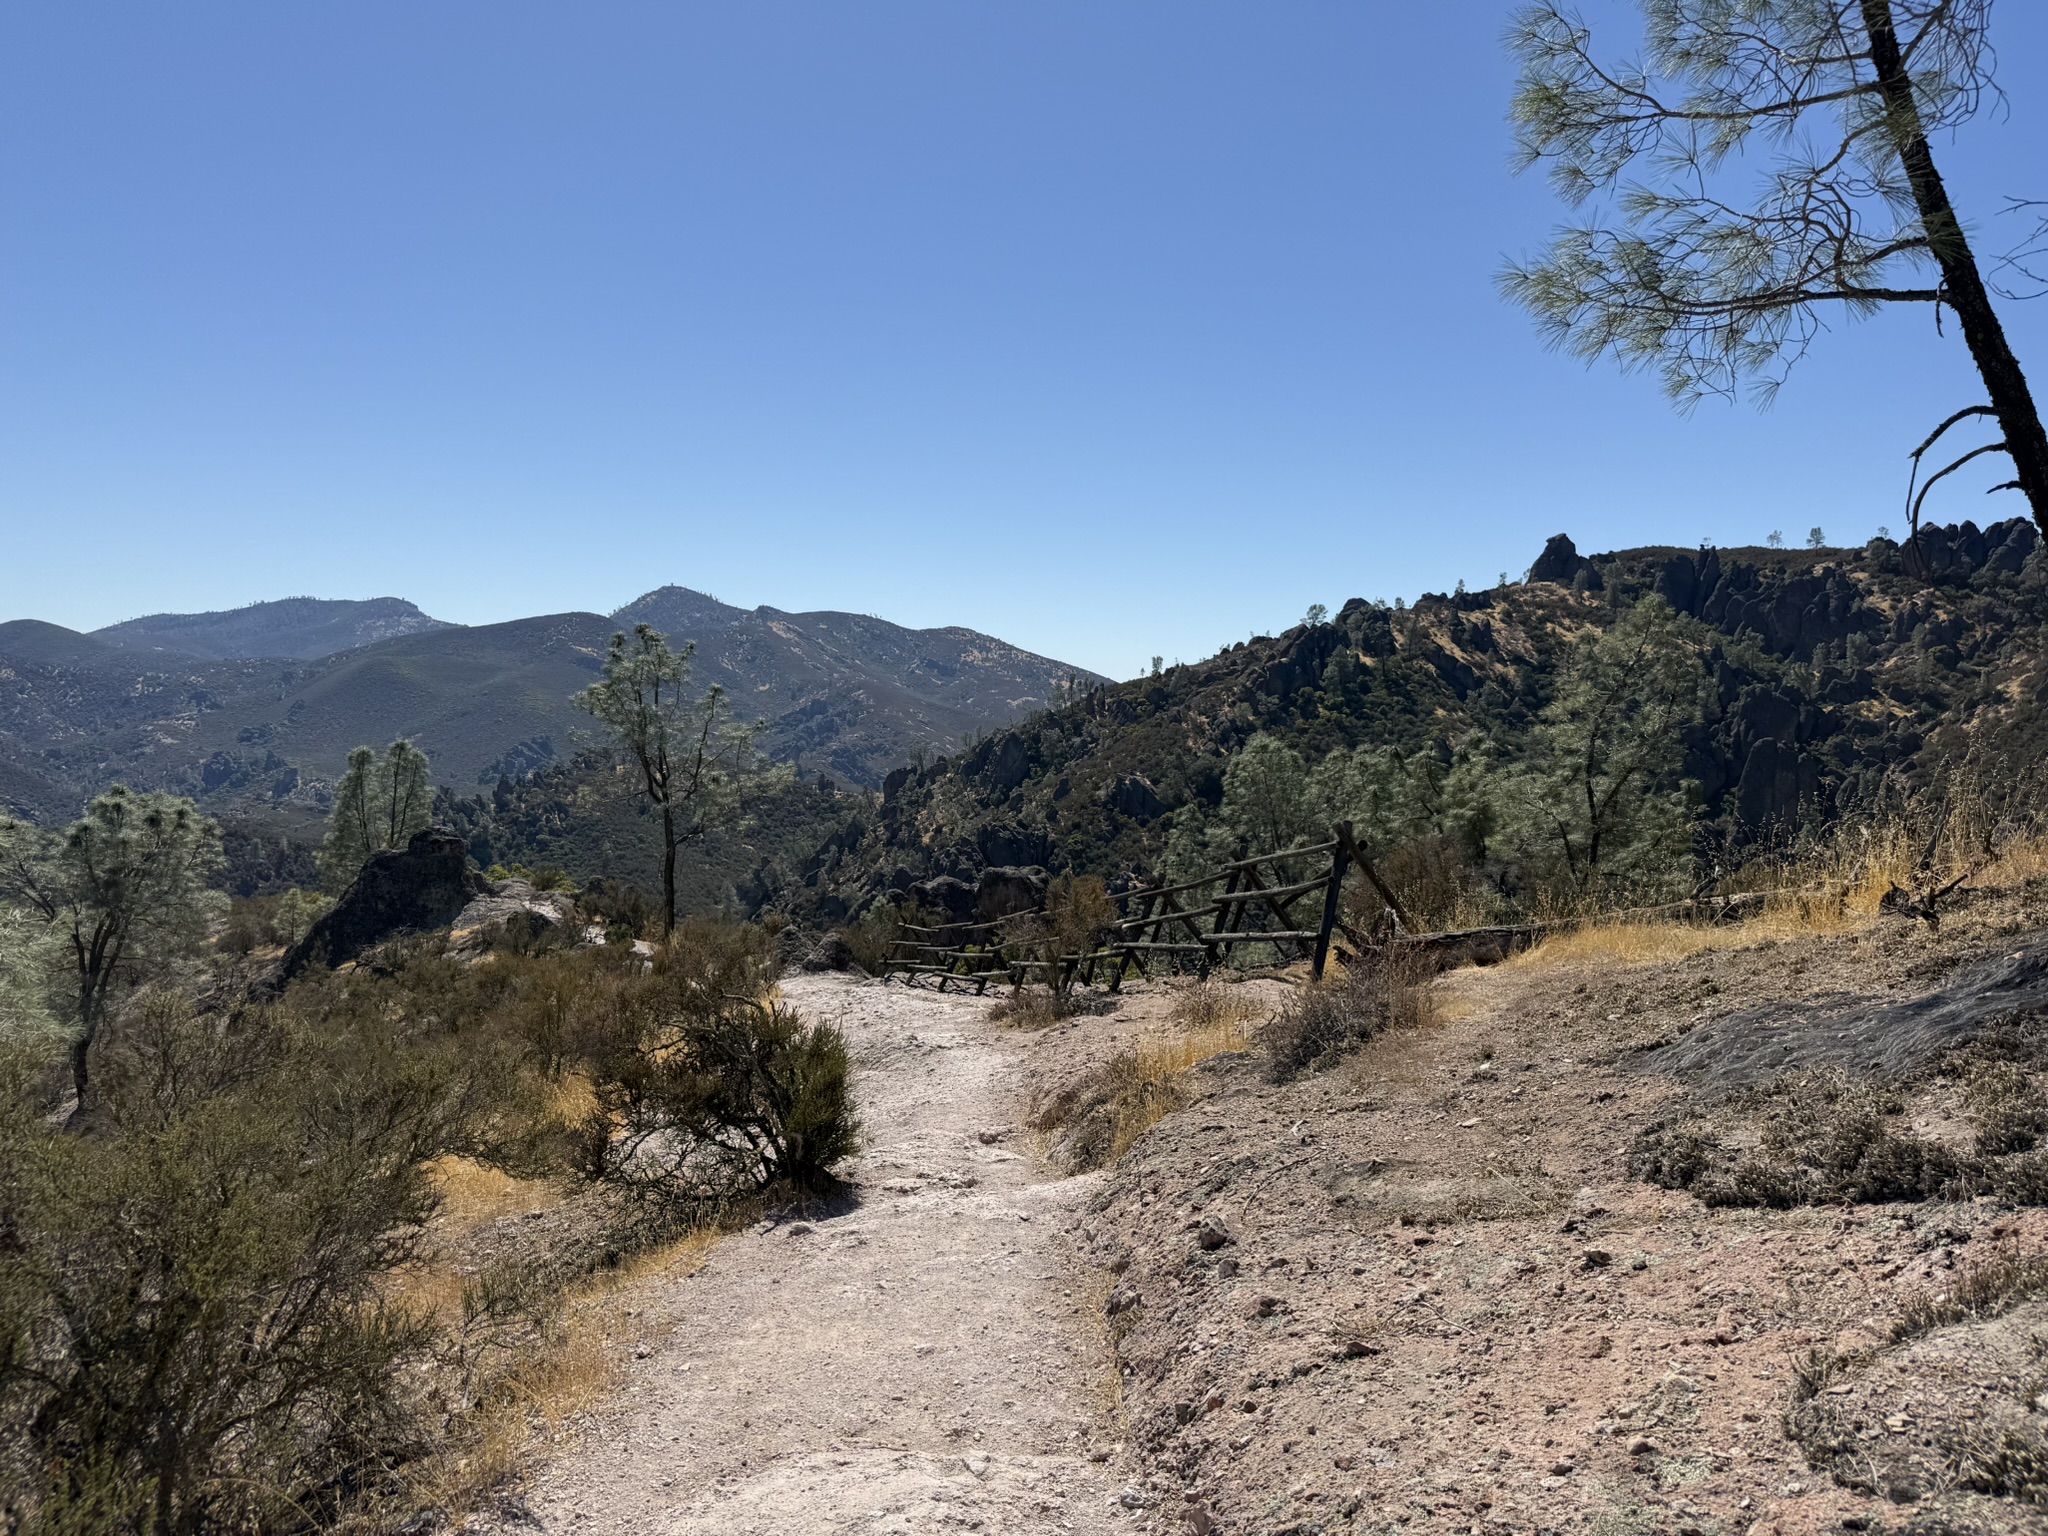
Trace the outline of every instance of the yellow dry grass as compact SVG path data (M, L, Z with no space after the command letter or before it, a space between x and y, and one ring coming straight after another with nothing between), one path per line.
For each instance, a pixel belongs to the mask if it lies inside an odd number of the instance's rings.
M1741 922L1711 926L1681 922L1594 917L1560 924L1558 929L1507 962L1510 967L1534 967L1586 961L1647 965L1673 962L1707 949L1745 947L1765 942L1861 931L1878 918L1882 898L1895 887L1941 886L1961 875L1977 891L2010 891L2048 879L2048 838L2025 836L2005 841L1992 859L1938 861L1931 873L1918 868L1926 850L1923 838L1896 825L1848 830L1794 864L1774 862L1749 869L1733 888L1767 892L1762 912Z
M616 1382L624 1357L646 1332L636 1303L651 1284L683 1278L704 1265L720 1235L713 1229L701 1229L628 1260L614 1270L589 1278L570 1290L559 1318L538 1347L486 1384L464 1430L445 1453L428 1464L415 1491L421 1506L450 1511L472 1509L519 1474L536 1450L560 1432L564 1424L596 1404Z
M1111 1141L1111 1159L1120 1158L1135 1142L1182 1102L1181 1079L1195 1066L1218 1055L1244 1050L1249 1044L1246 1014L1226 1018L1178 1034L1146 1038L1133 1051L1111 1063L1109 1069L1116 1084L1115 1126Z

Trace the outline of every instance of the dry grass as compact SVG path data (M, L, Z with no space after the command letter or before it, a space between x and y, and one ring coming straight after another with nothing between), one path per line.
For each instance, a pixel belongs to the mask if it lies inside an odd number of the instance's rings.
M1963 1272L1947 1292L1917 1294L1903 1304L1890 1332L1894 1341L1907 1340L1956 1323L1994 1318L2048 1292L2048 1255L2024 1255L2014 1247Z
M1224 1018L1193 1029L1149 1037L1053 1097L1031 1118L1034 1129L1060 1133L1059 1157L1076 1171L1102 1167L1121 1157L1140 1137L1184 1102L1183 1078L1192 1068L1216 1056L1245 1050L1251 1040L1245 1014Z
M534 1347L479 1388L476 1405L446 1451L424 1466L414 1488L421 1508L449 1511L473 1510L519 1475L536 1450L560 1434L565 1424L597 1403L616 1384L625 1356L647 1330L636 1305L649 1285L685 1277L706 1263L720 1234L703 1228L631 1258L617 1268L586 1279L571 1289L559 1314Z

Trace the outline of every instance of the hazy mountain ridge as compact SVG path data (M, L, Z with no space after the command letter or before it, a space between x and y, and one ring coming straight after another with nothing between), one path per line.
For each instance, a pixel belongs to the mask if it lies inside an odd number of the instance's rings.
M414 603L390 596L366 600L333 600L300 597L260 602L236 609L199 613L160 613L93 630L93 637L124 648L171 652L208 659L245 658L288 658L310 660L405 635L455 627L424 613Z
M89 795L117 780L189 793L218 808L323 811L325 790L353 745L409 734L431 754L436 780L464 792L565 759L595 739L591 723L570 699L598 675L612 633L642 619L697 647L697 680L724 684L742 717L766 720L771 754L854 785L876 786L891 767L919 753L939 752L1047 703L1068 678L1099 678L967 629L912 630L860 615L735 609L685 588L653 591L612 616L571 612L476 626L445 625L398 598L359 604L294 599L216 615L162 615L87 635L32 619L0 624L0 806L44 821L70 816ZM218 650L262 642L269 655L205 655L155 644L166 636ZM318 655L362 628L395 625L408 630Z

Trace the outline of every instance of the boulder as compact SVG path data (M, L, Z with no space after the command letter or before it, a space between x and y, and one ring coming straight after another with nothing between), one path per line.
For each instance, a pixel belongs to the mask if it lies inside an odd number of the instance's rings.
M1142 822L1149 822L1164 814L1166 807L1150 781L1142 776L1133 774L1119 779L1106 793L1105 802L1109 808L1130 819Z
M834 971L839 972L860 971L850 945L842 932L835 930L825 935L802 961L802 969L808 972Z
M974 920L977 898L976 887L952 875L942 875L910 885L908 893L912 901L921 907L943 913L949 922L966 922Z
M989 754L988 769L991 786L997 793L1005 794L1023 784L1028 777L1032 766L1031 750L1021 736L1012 730L992 739L997 743Z
M975 915L978 921L991 922L1018 914L1040 910L1044 905L1048 879L1046 870L1041 867L998 866L985 869L980 873L976 888Z
M522 914L541 929L557 929L569 923L574 914L574 898L563 892L539 892L526 880L509 879L487 884L483 892L468 902L452 921L451 942L456 946L480 947L484 934Z
M987 824L976 832L974 845L981 865L996 866L1044 864L1051 855L1050 837L1042 827L1032 827L1012 818Z
M390 850L373 855L338 902L285 957L282 974L287 980L315 963L331 967L352 961L372 947L400 935L450 927L475 897L487 893L486 881L470 868L466 846L460 838L446 829L430 828L415 834L404 850Z

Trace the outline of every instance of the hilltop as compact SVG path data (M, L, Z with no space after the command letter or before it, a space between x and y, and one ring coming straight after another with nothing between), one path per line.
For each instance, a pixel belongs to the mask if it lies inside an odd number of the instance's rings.
M1695 784L1706 835L1725 848L1794 835L1850 806L1909 789L1978 741L2009 762L2037 758L2048 580L2032 524L2019 518L1981 530L1970 524L1922 530L1927 575L1909 574L1899 546L1886 538L1857 549L1635 549L1584 557L1560 535L1523 580L1485 591L1425 595L1410 608L1350 600L1334 616L1233 645L1204 661L1112 686L990 734L967 750L888 777L879 803L820 849L811 886L787 894L791 910L832 922L935 874L972 878L987 865L1034 864L1131 881L1158 870L1177 826L1215 811L1230 757L1258 734L1277 736L1310 763L1336 749L1389 746L1451 758L1476 743L1495 744L1508 761L1550 698L1570 646L1652 593L1705 628L1710 686L1704 718L1684 733L1684 773Z

